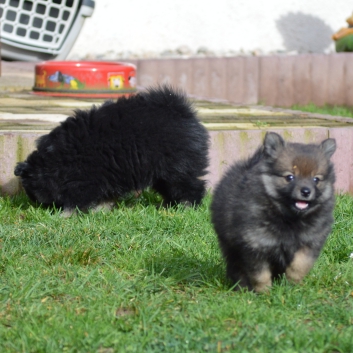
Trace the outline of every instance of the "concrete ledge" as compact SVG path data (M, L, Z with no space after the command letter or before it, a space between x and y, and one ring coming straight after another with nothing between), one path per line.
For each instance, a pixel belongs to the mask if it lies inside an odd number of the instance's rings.
M17 163L26 159L27 155L35 149L35 140L42 135L49 132L47 131L23 131L19 130L14 132L0 132L0 182L1 194L6 195L14 195L20 191L19 179L14 176L14 169Z
M337 149L332 159L335 166L336 176L337 180L335 186L336 192L353 194L353 128L321 128L319 127L303 129L299 128L287 129L281 129L275 128L258 130L230 131L210 131L211 139L211 143L210 158L211 162L210 169L207 179L211 188L214 187L228 167L235 161L246 158L251 155L262 142L266 131L270 130L281 134L285 140L294 142L311 143L318 143L329 137L335 138L337 142Z
M334 127L330 128L318 127L304 129L300 128L281 129L277 128L250 130L232 130L210 131L211 140L210 159L210 166L207 178L209 187L213 188L228 167L235 161L248 157L260 145L267 130L275 131L282 135L286 140L298 142L311 143L316 143L320 142L326 138L331 137L336 138L338 147L333 157L337 177L336 188L336 192L348 192L353 194L353 126L351 127ZM35 149L35 140L42 135L48 133L48 131L24 131L18 130L9 132L0 131L0 181L1 193L5 195L15 195L20 189L19 180L15 177L13 173L16 163L25 159L27 155Z

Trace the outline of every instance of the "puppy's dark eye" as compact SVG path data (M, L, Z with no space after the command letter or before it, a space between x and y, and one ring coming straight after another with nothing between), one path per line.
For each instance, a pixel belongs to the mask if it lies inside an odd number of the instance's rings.
M313 180L315 184L318 184L320 180L318 177L314 177Z
M294 179L294 175L290 174L290 175L285 176L286 181L289 182L293 181Z

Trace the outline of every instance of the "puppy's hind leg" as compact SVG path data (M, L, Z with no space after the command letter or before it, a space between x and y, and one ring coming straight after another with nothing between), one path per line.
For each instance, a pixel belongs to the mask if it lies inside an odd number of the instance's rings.
M197 178L187 177L173 181L159 180L154 183L153 188L163 196L164 200L164 204L168 205L172 205L181 204L187 206L198 206L201 202L205 194L205 181Z

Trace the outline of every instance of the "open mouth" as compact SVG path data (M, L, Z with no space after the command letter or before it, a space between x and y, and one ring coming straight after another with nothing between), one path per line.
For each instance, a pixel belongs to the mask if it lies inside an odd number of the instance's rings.
M309 202L305 201L301 201L299 200L295 202L295 207L299 210L304 210L308 208L309 206Z

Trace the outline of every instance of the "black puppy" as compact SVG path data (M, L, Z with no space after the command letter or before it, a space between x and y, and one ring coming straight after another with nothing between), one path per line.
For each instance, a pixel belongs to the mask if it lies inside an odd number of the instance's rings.
M166 204L174 204L183 203L197 205L201 202L205 192L205 182L202 178L206 173L208 165L208 147L209 137L207 131L197 118L195 109L183 93L168 86L159 86L126 98L121 98L114 102L108 101L100 107L94 107L88 111L77 110L73 117L68 118L48 134L38 139L37 149L28 156L27 160L17 164L14 174L20 176L24 188L30 198L46 206L54 205L63 210L69 216L76 207L84 211L104 205L111 205L118 198L129 192L142 190L150 186L162 195Z

